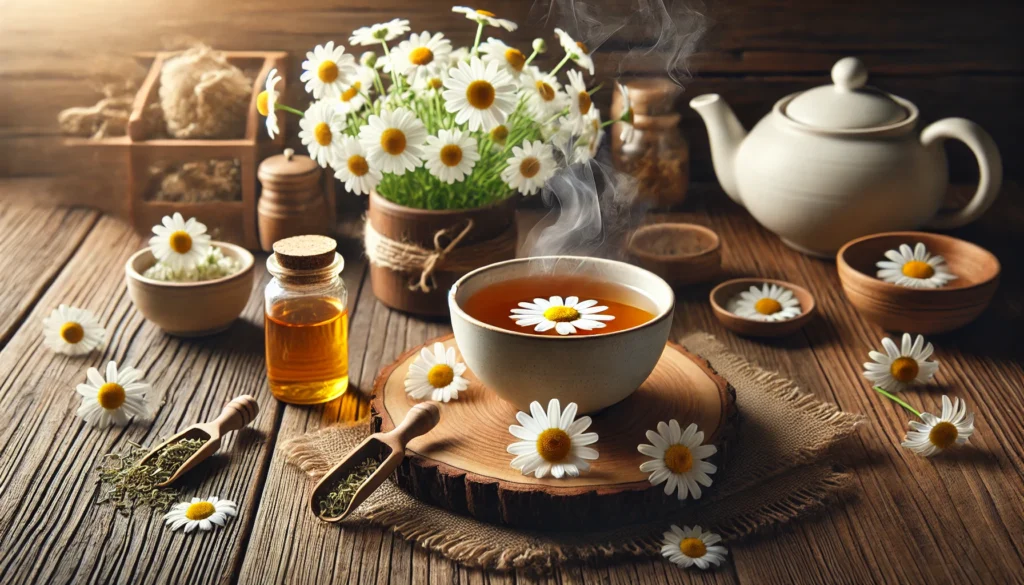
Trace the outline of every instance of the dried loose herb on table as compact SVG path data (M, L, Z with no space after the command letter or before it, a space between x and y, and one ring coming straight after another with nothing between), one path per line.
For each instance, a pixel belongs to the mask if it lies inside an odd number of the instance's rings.
M103 462L99 467L99 482L104 490L96 504L110 502L117 510L126 514L132 509L140 505L164 512L178 499L178 490L167 487L156 486L169 478L177 469L206 443L206 439L183 439L162 448L150 464L137 464L151 451L134 442L128 442L128 448L119 453L111 453L103 456Z
M338 482L327 496L319 500L320 516L330 518L337 517L343 513L357 490L376 470L381 462L371 458L367 458L361 463L346 477Z

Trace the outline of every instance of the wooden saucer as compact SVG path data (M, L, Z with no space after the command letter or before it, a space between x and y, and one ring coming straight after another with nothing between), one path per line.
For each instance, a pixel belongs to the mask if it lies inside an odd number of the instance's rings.
M705 434L705 440L720 447L710 460L721 467L725 457L725 442L738 425L734 389L711 369L706 361L670 342L651 376L631 396L595 415L589 430L600 434L596 447L600 454L588 473L576 478L527 477L511 467L506 447L516 440L507 429L515 423L516 408L485 388L471 372L466 373L471 386L458 399L441 405L441 420L433 430L407 444L406 459L396 472L398 486L420 500L486 521L526 528L557 530L597 529L652 519L685 504L663 493L663 486L652 487L639 467L648 458L637 451L637 445L649 442L644 435L660 421L676 418L683 427L695 422ZM372 430L385 432L394 428L416 402L403 391L406 373L422 347L432 347L436 340L455 348L454 337L449 335L407 351L377 376L374 386Z

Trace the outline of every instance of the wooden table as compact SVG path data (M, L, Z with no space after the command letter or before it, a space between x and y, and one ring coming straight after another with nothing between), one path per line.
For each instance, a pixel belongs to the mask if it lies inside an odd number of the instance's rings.
M680 293L674 332L702 329L714 333L737 352L793 378L815 396L866 416L867 422L837 456L856 474L853 493L824 513L731 547L727 564L714 572L683 571L657 560L563 568L549 578L468 570L416 547L390 532L323 525L309 513L303 501L311 483L275 451L280 441L331 424L366 404L350 400L313 408L286 406L271 399L263 371L262 290L268 279L262 264L244 317L227 332L201 341L166 337L134 310L123 283L123 263L144 241L120 221L89 210L31 207L4 197L6 182L0 182L0 443L0 583L536 583L1008 583L1024 579L1024 376L1021 363L1024 206L1019 187L1006 188L998 204L979 223L957 233L992 249L1003 262L1004 278L995 303L978 322L956 333L933 337L942 366L934 385L904 395L922 409L937 413L943 391L964 398L977 416L977 431L969 447L935 459L924 459L899 446L909 416L897 406L876 396L859 375L868 350L877 347L883 332L858 317L842 295L833 263L795 254L714 189L697 189L680 218L713 227L725 241L725 267L730 274L782 278L807 285L816 295L822 315L802 333L781 341L763 342L737 338L721 328L707 306L708 286L693 287ZM213 417L228 398L245 392L259 397L263 408L252 429L229 436L219 456L186 484L186 495L226 497L239 503L239 515L222 530L188 536L165 529L159 516L141 510L126 518L93 503L98 493L94 469L102 454L121 448L127 440L150 443L188 424ZM353 386L366 392L378 370L412 345L449 331L446 322L426 322L385 309L372 295L358 240L343 243L351 310L350 359ZM86 426L74 414L80 401L73 389L88 368L112 359L139 367L167 399L155 420L100 431ZM110 343L103 351L81 359L56 355L42 344L41 322L59 302L89 308L106 324Z

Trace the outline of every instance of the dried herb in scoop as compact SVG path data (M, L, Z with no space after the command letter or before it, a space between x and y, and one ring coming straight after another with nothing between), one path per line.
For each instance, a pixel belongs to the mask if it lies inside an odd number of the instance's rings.
M320 516L330 518L337 517L343 513L357 490L376 470L381 463L374 458L367 458L361 463L347 476L336 484L332 490L323 498L319 500Z
M142 465L137 464L151 451L134 442L128 442L128 447L120 453L111 453L103 456L102 464L98 468L99 480L104 492L96 503L110 502L116 510L126 514L139 505L165 512L178 498L178 490L168 487L161 488L156 485L168 479L181 465L200 449L206 441L205 439L183 439L161 448L151 463Z

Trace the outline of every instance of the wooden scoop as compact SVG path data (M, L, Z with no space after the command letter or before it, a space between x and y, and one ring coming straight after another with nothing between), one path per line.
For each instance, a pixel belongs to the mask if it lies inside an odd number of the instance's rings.
M259 408L255 398L249 395L243 395L235 398L225 405L218 417L214 420L206 423L197 423L174 435L150 451L138 464L143 464L155 456L163 447L184 439L205 439L206 441L199 450L187 460L164 482L157 484L157 487L165 487L218 450L223 434L240 429L249 424L258 414Z
M424 434L436 426L440 419L440 411L436 403L427 402L418 404L411 408L402 422L394 429L386 433L376 433L369 436L346 456L343 460L328 471L316 485L310 497L310 508L317 517L327 522L337 522L347 517L387 479L404 460L406 444L414 438ZM377 469L359 486L342 514L335 517L320 516L319 501L332 491L339 481L343 480L368 457L381 462Z

